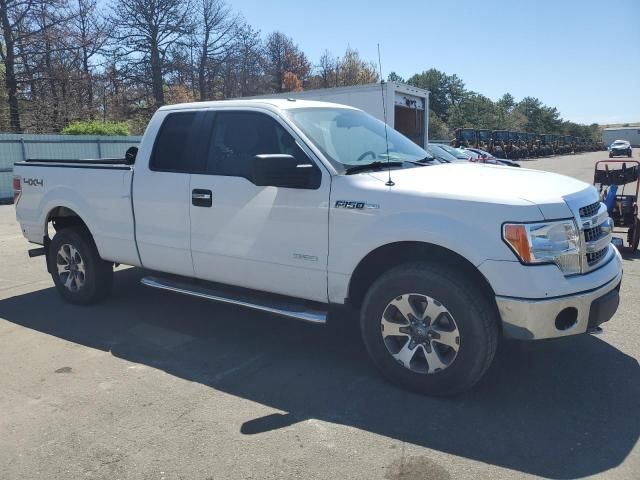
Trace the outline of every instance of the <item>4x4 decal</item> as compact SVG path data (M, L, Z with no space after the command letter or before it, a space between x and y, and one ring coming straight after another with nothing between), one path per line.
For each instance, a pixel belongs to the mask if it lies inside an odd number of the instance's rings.
M22 183L31 186L38 186L43 187L44 184L43 179L31 178L26 178L22 180Z

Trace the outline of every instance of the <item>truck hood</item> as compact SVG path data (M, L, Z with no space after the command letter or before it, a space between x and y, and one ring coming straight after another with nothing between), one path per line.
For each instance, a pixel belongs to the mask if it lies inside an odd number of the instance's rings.
M564 218L573 215L566 204L579 202L586 204L597 201L597 192L591 185L573 178L549 172L504 166L482 165L471 163L452 163L442 165L392 170L391 177L395 185L392 189L398 193L435 196L480 202L513 205L533 204L539 207L545 218ZM385 170L368 174L377 180L383 182L387 182L388 174Z

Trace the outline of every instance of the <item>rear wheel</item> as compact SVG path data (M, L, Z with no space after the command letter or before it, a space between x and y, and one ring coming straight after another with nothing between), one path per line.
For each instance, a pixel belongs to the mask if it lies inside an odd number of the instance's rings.
M77 304L88 304L96 302L107 296L111 291L113 280L113 264L101 259L91 235L84 227L72 227L60 230L56 233L49 246L48 262L50 271L57 290L67 302Z
M469 389L483 376L494 356L498 339L498 325L497 312L484 291L475 285L461 272L444 265L424 263L416 263L397 267L383 275L372 285L365 298L361 313L361 329L364 342L373 362L388 379L404 387L431 395L450 395Z

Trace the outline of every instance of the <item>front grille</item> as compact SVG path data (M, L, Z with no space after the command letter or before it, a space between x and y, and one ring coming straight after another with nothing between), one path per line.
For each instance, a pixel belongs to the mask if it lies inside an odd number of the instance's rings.
M585 242L589 242L599 239L602 234L602 228L599 224L598 226L591 228L585 229L584 232Z
M577 210L579 214L578 220L584 251L581 262L582 266L581 271L585 274L597 268L609 258L611 234L608 215L604 206L601 202L595 202L590 204L579 207L577 204L574 208L574 212Z
M580 217L584 218L593 216L599 211L600 207L600 202L596 202L594 203L586 206L579 209L579 213Z
M608 246L596 252L586 254L587 262L590 267L593 266L603 259L606 254L608 250Z

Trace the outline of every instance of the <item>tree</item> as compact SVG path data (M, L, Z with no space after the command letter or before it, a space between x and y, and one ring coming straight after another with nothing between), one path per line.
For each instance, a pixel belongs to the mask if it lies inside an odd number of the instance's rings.
M445 75L444 81L445 96L449 105L453 106L458 104L464 100L466 95L465 85L463 81L455 74L451 75Z
M51 2L44 0L0 0L0 25L4 44L0 50L0 58L4 65L4 73L9 113L9 122L11 130L15 132L22 132L18 95L19 71L19 58L21 51L31 40L35 35L43 33L41 29L33 27L32 20L37 7L41 10Z
M497 102L497 106L502 109L507 113L511 112L514 107L515 107L516 103L514 97L509 93L505 93Z
M430 109L429 116L428 136L430 140L445 140L449 138L449 129L446 123L431 110Z
M107 25L104 19L100 17L97 11L97 4L96 0L76 0L75 8L71 9L71 20L69 24L69 35L72 45L78 50L80 57L81 69L84 79L89 118L93 116L94 93L93 89L92 68L92 60L98 54L105 44L107 39Z
M163 76L167 52L175 44L192 32L191 15L191 5L189 0L115 0L110 17L112 47L116 52L119 59L130 63L134 66L142 66L142 71L138 72L137 82L146 82L144 75L145 69L150 73L153 98L156 107L160 107L165 103L163 86Z
M496 129L500 127L498 108L489 98L474 92L467 92L463 100L449 108L449 124L453 127L467 127L489 129Z
M283 91L292 92L299 92L303 90L302 83L298 77L294 73L290 72L285 72L283 78Z
M415 74L407 80L407 84L430 91L430 108L439 118L445 122L447 121L448 111L449 106L446 89L446 74L433 68L418 74Z
M277 31L270 34L267 39L265 50L267 65L267 72L271 75L273 88L277 92L284 92L284 76L287 71L293 74L300 80L304 81L308 75L311 68L306 56L294 42L291 38L280 32Z
M255 94L264 90L264 69L265 61L263 55L263 49L259 31L254 30L249 24L242 24L237 29L236 36L236 40L233 50L235 52L234 61L234 68L236 72L238 87L238 94L242 97Z
M339 85L344 86L359 85L377 82L379 79L375 64L362 60L357 50L348 47L345 52L344 56L339 61L337 67L339 81Z
M387 80L390 82L405 83L405 82L404 78L403 78L395 72L391 72L388 76Z
M327 88L331 86L337 86L338 79L337 78L337 59L326 49L321 56L318 67L318 75L321 81L319 87L322 88Z
M520 112L527 120L524 129L531 132L543 132L556 131L560 126L560 115L556 108L548 107L543 104L539 99L532 97L525 97L515 106L515 111Z
M229 57L232 53L238 19L235 15L232 15L230 7L222 0L198 0L200 18L196 30L196 43L199 47L198 72L198 87L200 100L206 100L211 98L207 83L208 76L212 76Z

